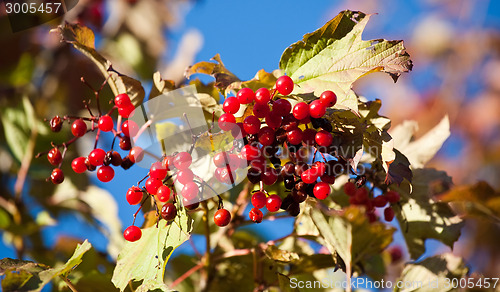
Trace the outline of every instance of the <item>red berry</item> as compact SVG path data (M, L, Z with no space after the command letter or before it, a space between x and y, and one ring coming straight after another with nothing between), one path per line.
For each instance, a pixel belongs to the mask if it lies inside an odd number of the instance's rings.
M344 192L349 196L354 196L356 192L357 189L354 183L352 182L347 182L344 186Z
M275 129L279 128L282 122L282 117L274 112L275 111L271 111L266 117L265 120L267 125L271 128Z
M333 141L333 137L331 133L325 130L321 130L315 134L315 142L320 146L326 147L331 146L331 145Z
M115 105L119 108L121 108L132 105L130 98L127 93L123 93L117 95L114 100L115 101Z
M297 128L287 132L287 141L294 145L298 145L301 144L303 137L303 133L301 129L299 128Z
M319 176L318 172L314 169L307 169L301 174L301 178L304 183L310 184L315 183Z
M97 178L102 182L107 182L111 181L114 177L114 169L110 166L103 166L99 168L97 172Z
M229 113L224 113L219 117L218 124L220 128L221 129L225 131L230 131L235 125L236 127L236 121L235 116Z
M335 105L337 100L337 97L335 93L331 91L327 90L329 91L324 91L321 95L319 101L326 107L331 107Z
M354 196L357 202L361 204L367 202L369 198L368 196L368 192L366 188L362 187L362 188L357 189Z
M92 150L88 156L89 161L91 165L95 166L99 166L103 164L106 153L103 149L99 148L95 148L97 149Z
M216 167L222 168L229 164L229 156L227 152L220 152L216 154L215 154L213 158L213 161Z
M165 185L161 185L157 190L156 195L157 197L160 202L166 202L170 199L170 195L171 191L169 187Z
M64 180L64 174L62 170L58 168L54 168L52 172L50 178L53 184L59 184L63 182Z
M324 162L316 161L312 166L311 168L316 170L319 176L323 176L325 174L326 170L326 164Z
M77 119L72 123L71 130L72 134L76 137L79 137L84 136L87 130L87 126L83 119Z
M256 208L252 208L249 213L249 217L253 222L258 223L262 222L263 218L263 214L262 211Z
M131 205L136 205L138 204L142 201L143 197L143 193L142 191L139 187L135 186L134 186L129 188L126 194L126 198L127 202Z
M265 146L269 146L273 144L274 143L275 135L275 131L269 127L268 126L264 126L266 127L261 128L258 134L258 139L261 144Z
M270 109L268 104L259 103L255 103L253 107L253 113L256 117L260 118L264 118L269 114L270 110Z
M268 197L266 203L266 208L267 208L269 212L275 212L279 210L281 206L282 200L278 195L274 194Z
M298 128L299 124L299 121L292 115L294 114L289 114L283 117L282 126L283 130L288 131Z
M130 242L134 242L140 239L142 235L142 232L140 228L136 226L129 226L129 227L125 229L124 234L123 234L125 239Z
M229 211L225 209L220 209L216 211L214 215L214 222L217 226L222 227L226 226L230 223L231 219L231 215Z
M176 206L172 203L167 203L163 205L161 211L162 218L168 221L170 221L174 220L177 214L177 210Z
M272 112L282 117L290 113L292 107L291 106L290 102L286 99L278 99L274 101L273 106L273 110Z
M144 152L142 148L137 146L136 146L132 148L131 149L129 152L129 158L132 163L136 163L142 161L142 160L144 157Z
M154 162L150 168L149 175L150 177L155 179L162 180L166 178L168 170L167 169L162 163L163 162L156 161L158 162Z
M179 170L176 178L178 182L184 185L190 182L193 182L194 176L193 172L189 169L185 169L183 170Z
M232 96L227 98L226 99L223 104L223 108L224 112L228 113L233 114L237 113L240 108L240 103L238 99L236 97Z
M255 93L255 101L256 103L267 104L271 99L270 93L268 89L266 88L259 88Z
M277 171L273 168L267 167L261 175L261 179L264 184L267 185L272 185L277 181L278 175Z
M252 205L256 208L259 209L263 208L266 204L266 196L264 192L258 191L252 195L251 200Z
M391 191L387 191L384 195L387 199L389 203L396 203L400 201L400 197L399 193L389 190Z
M127 151L131 149L132 148L130 138L125 136L123 137L121 137L120 140L119 145L120 149Z
M382 195L378 195L380 196L375 197L372 202L375 207L381 208L386 206L388 201L386 197Z
M255 146L247 144L242 148L241 153L242 157L248 161L251 161L259 158L261 154L259 148Z
M129 105L122 108L118 108L118 114L124 118L128 118L132 116L134 116L133 115L135 108L133 105Z
M50 125L52 133L53 132L59 132L61 129L63 124L63 120L58 116L56 114L50 121Z
M73 170L77 173L82 173L86 171L87 169L87 167L85 163L85 157L78 157L73 160L71 165Z
M186 169L191 165L192 161L192 157L190 153L186 152L180 152L174 157L173 162L174 165L177 169L182 170Z
M105 115L100 117L98 123L98 127L101 131L108 132L112 130L113 128L113 121L111 117L107 115Z
M129 137L133 137L136 135L137 135L139 128L137 124L137 123L132 120L127 120L123 122L121 126L121 130L125 136Z
M170 169L169 167L173 168L174 167L175 167L173 162L174 158L173 156L169 155L165 157L162 162L162 166L168 170Z
M294 117L299 120L302 120L308 117L309 117L309 105L304 102L298 102L294 107L292 112Z
M62 155L58 148L54 148L50 150L47 155L47 160L48 158L49 163L55 166L60 164L62 160Z
M228 184L233 184L235 180L236 174L235 175L234 171L229 171L231 170L230 166L225 166L227 167L219 168L218 167L219 172L218 176L218 180L223 183Z
M255 94L252 89L248 88L243 88L239 90L237 94L237 101L241 104L247 104L251 103L254 99L255 98Z
M194 199L198 195L199 191L198 185L193 181L192 181L185 184L181 191L181 194L185 199L190 200Z
M284 75L284 76L279 77L277 81L276 82L276 88L280 94L284 95L285 96L290 94L293 90L294 84L292 79L288 76Z
M243 122L243 127L246 133L251 134L256 134L258 133L261 126L261 121L257 117L253 115L248 115Z
M393 220L395 215L394 211L390 206L384 209L384 219L389 222Z
M159 187L163 185L162 181L152 178L148 178L145 183L145 185L147 192L153 195L155 195L156 194Z
M320 177L320 179L321 181L329 184L333 184L335 183L335 179L336 179L334 175L329 175L325 174Z
M311 128L308 128L303 131L303 140L304 144L309 145L314 145L315 142L315 138L317 131Z
M326 108L319 100L315 100L309 104L309 108L310 116L313 118L320 118L324 116L326 112Z
M324 200L325 199L329 196L331 189L330 190L330 185L324 182L319 182L314 186L313 191L313 193L316 198L320 200Z

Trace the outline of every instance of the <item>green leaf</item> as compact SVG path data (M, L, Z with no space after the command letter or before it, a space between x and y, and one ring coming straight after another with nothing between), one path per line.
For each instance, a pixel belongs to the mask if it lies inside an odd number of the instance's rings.
M414 169L411 187L409 181L404 181L399 187L392 184L391 188L399 192L401 196L400 206L401 210L395 212L402 230L411 258L415 259L420 257L425 251L425 239L432 238L438 240L452 248L454 243L459 238L461 229L465 223L450 209L447 203L437 202L432 198L432 191L431 186L435 184L451 184L451 178L444 172L433 169Z
M279 273L277 273L278 276L279 286L282 292L286 292L301 291L297 288L292 288L292 284L290 278L287 276L283 274Z
M303 40L293 44L285 50L278 66L298 84L294 92L313 92L318 96L325 90L332 90L337 94L338 100L336 107L345 106L357 111L357 98L351 89L354 82L361 77L369 73L382 71L388 73L396 81L401 73L411 70L412 63L401 41L376 40L364 41L360 37L370 17L370 16L360 12L347 10L342 12L319 29L311 33L304 35Z
M468 269L462 259L450 253L429 257L420 262L406 265L399 280L405 283L414 283L409 287L397 288L393 291L402 292L406 292L445 291L449 291L453 290L453 285L446 285L446 283L450 284L451 279L457 278L459 279L467 275Z
M117 264L113 274L112 281L114 285L122 291L125 289L130 281L142 281L140 288L144 291L149 287L161 288L165 292L166 287L163 283L165 267L173 251L189 238L192 227L192 220L183 210L173 222L169 223L165 220L159 220L158 227L154 226L142 230L142 235L141 239L135 242L128 242L118 256Z
M0 275L5 275L5 277L2 281L2 289L5 291L41 291L42 288L56 277L60 277L67 278L70 273L82 262L83 255L91 248L91 244L86 239L83 243L78 245L70 259L64 264L53 268L40 264L29 261L25 261L7 258L0 260Z
M115 96L121 93L127 93L135 107L136 106L142 103L145 96L145 92L144 89L139 81L125 75L120 74L113 69L110 62L101 55L95 50L94 41L95 36L91 29L85 26L78 24L73 24L65 23L64 25L60 25L52 31L57 33L62 39L60 40L71 44L78 50L94 62L101 72L108 83Z

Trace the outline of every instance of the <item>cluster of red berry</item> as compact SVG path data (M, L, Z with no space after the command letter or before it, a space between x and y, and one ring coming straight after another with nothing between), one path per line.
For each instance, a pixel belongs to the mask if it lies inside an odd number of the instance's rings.
M344 191L349 197L349 203L352 205L357 205L364 206L366 214L371 223L377 220L375 212L375 208L384 208L384 219L389 222L393 220L395 215L394 211L390 205L395 204L400 201L400 197L399 193L389 190L384 193L377 196L372 195L366 187L357 188L355 183L351 182L347 182L343 187Z

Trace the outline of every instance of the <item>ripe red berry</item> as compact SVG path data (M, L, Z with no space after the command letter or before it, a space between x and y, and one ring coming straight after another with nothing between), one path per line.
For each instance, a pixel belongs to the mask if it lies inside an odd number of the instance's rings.
M103 149L99 148L95 148L97 149L92 150L88 156L88 159L91 165L95 166L99 166L103 164L106 153Z
M304 183L310 184L315 183L319 176L318 172L314 169L307 169L301 174L301 178Z
M53 148L48 152L47 157L49 163L55 166L60 164L62 160L62 155L58 148Z
M228 113L233 114L237 113L240 108L240 102L236 97L232 96L227 98L226 99L223 104L223 108L224 112Z
M176 206L172 203L167 203L163 205L161 211L162 218L168 221L174 220L177 214L177 210Z
M237 101L241 104L248 104L252 102L255 98L255 94L253 90L249 88L243 88L239 90L237 94Z
M52 172L50 178L53 184L59 184L63 182L64 180L64 174L62 170L58 168L54 168Z
M145 185L147 192L153 195L155 195L157 192L158 188L162 185L163 185L162 181L152 178L148 178L145 183Z
M274 194L268 197L266 203L266 207L269 212L275 212L279 210L281 206L282 200L278 195Z
M301 129L299 128L297 128L287 132L287 141L294 145L298 145L301 144L303 137L303 133Z
M142 190L138 187L136 186L132 186L127 190L126 197L127 202L131 205L135 205L139 204L142 200L143 198L143 194Z
M321 181L329 184L333 184L335 183L335 179L336 179L334 175L329 175L325 174L320 177L320 179Z
M267 104L271 99L270 93L268 89L266 88L259 88L255 93L255 101L256 103Z
M387 199L389 203L396 203L400 201L400 197L399 193L389 190L391 191L387 191L384 195Z
M389 222L393 220L395 215L394 211L390 206L384 209L384 219Z
M118 108L118 114L124 118L128 118L132 116L133 116L134 110L135 112L135 107L133 105L129 105L122 108Z
M133 137L136 135L137 135L139 128L136 122L132 120L127 120L123 122L121 126L121 130L125 136L129 137Z
M303 131L303 139L304 144L309 145L314 145L315 141L315 138L317 131L311 128L308 128Z
M73 170L77 173L82 173L86 171L87 170L87 166L85 164L85 157L78 157L73 160L71 165Z
M313 193L314 195L317 199L322 200L326 199L329 195L331 190L330 187L330 185L324 182L319 182L314 186Z
M361 204L362 204L368 201L369 197L368 196L368 192L366 188L362 187L358 189L357 189L354 196L357 202Z
M268 126L273 129L275 129L279 128L282 122L282 117L274 112L275 111L271 111L266 117L265 119L267 126Z
M262 211L256 208L252 208L249 213L249 217L253 222L258 223L262 222L263 218L263 214Z
M278 99L276 100L275 100L272 106L273 108L272 112L282 117L290 113L290 112L292 108L290 102L286 99Z
M193 172L189 169L185 169L183 170L179 170L176 178L178 182L184 185L190 182L193 182L194 176Z
M144 152L142 148L137 146L133 146L135 147L132 147L128 154L129 158L132 163L137 163L141 161L144 157Z
M337 97L335 93L331 91L327 90L322 93L319 100L325 107L331 107L335 105L337 100Z
M192 161L192 157L190 153L186 152L180 152L174 157L173 162L174 165L177 169L182 170L186 169L191 165Z
M225 131L230 131L235 125L236 127L236 121L235 116L229 113L224 113L219 117L218 124L220 128L221 129Z
M315 100L309 104L309 112L311 117L314 118L320 118L324 116L326 112L326 108L319 100Z
M97 174L97 178L102 182L107 182L111 181L114 177L114 169L110 166L102 166L98 169Z
M220 209L216 211L214 215L214 222L217 226L222 227L226 226L230 223L231 219L231 215L229 211L225 209Z
M108 132L112 130L113 128L113 121L111 117L107 115L105 115L100 117L98 123L98 127L101 131L106 132Z
M120 137L120 140L119 145L120 149L127 151L131 149L132 148L130 138L125 136L124 137Z
M157 190L156 195L159 201L162 202L167 202L170 198L171 191L169 187L165 185L161 185Z
M261 121L257 117L253 115L248 115L243 122L243 127L246 133L251 134L256 134L258 133L261 126Z
M150 168L149 175L150 177L155 179L162 180L166 178L168 172L165 166L159 161L155 162L154 162Z
M382 195L378 195L380 196L375 197L372 202L375 207L381 208L386 206L388 201L386 197Z
M285 96L290 94L293 90L294 84L292 79L288 76L284 75L284 76L279 77L277 81L276 82L276 88L280 94L284 95Z
M255 146L248 144L242 148L241 153L242 158L246 159L247 161L251 161L259 158L261 154L259 148Z
M50 121L50 125L52 133L53 132L59 132L61 129L63 124L63 120L58 116L56 114Z
M130 98L127 93L123 93L117 95L114 100L115 104L118 108L121 108L132 105Z
M269 114L270 110L270 109L268 104L259 103L255 103L253 107L253 113L256 117L260 118L264 118Z
M273 168L267 167L261 175L261 179L264 184L267 185L272 185L277 181L278 175L277 171Z
M195 199L199 192L199 188L197 184L193 181L189 181L191 182L186 183L182 189L181 191L181 195L188 200L189 200Z
M352 182L347 182L344 186L344 192L349 196L354 196L356 192L357 189L354 183Z
M268 126L264 126L266 127L261 128L258 134L258 139L261 144L265 146L269 146L273 144L275 137L275 131L269 127Z
M136 226L129 226L129 227L125 229L124 234L123 234L125 239L130 242L134 242L140 239L142 235L142 232L140 228Z
M228 153L223 151L224 152L220 152L214 155L213 160L214 163L216 167L222 168L229 164L229 157Z
M320 146L327 147L331 145L333 141L333 137L331 133L325 130L321 130L315 134L315 142Z
M76 137L79 137L84 136L87 130L87 126L83 119L77 119L72 123L71 130L72 134Z
M259 209L263 208L266 204L266 196L264 192L258 191L252 195L251 200L252 205L256 208Z
M309 105L304 102L298 102L294 107L292 112L294 117L299 120L302 120L308 117L309 117Z

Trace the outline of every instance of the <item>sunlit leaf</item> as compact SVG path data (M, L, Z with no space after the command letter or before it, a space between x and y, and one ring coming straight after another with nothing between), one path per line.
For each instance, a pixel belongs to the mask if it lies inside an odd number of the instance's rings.
M232 83L240 80L226 68L222 62L219 53L211 59L216 62L211 62L203 61L193 65L188 68L185 73L186 78L190 78L194 74L200 73L210 75L214 77L216 81L215 84L216 88L224 89Z
M293 44L285 50L281 58L279 67L298 84L294 92L314 92L318 96L325 90L333 90L339 98L336 106L345 106L357 111L357 101L351 90L352 84L361 77L372 72L387 72L395 81L401 73L411 70L412 63L401 41L376 40L364 41L360 37L371 15L360 12L347 10L342 12L319 29L311 33L304 35L303 40Z

